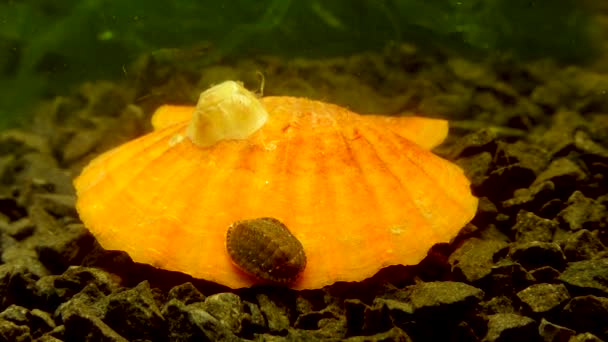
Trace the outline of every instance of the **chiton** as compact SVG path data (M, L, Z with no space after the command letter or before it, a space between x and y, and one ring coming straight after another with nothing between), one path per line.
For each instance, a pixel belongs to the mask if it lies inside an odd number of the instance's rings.
M254 219L238 221L232 224L227 231L226 242L227 251L235 264L246 273L266 282L286 284L293 282L306 266L306 258L303 246L282 222L274 218L266 217Z

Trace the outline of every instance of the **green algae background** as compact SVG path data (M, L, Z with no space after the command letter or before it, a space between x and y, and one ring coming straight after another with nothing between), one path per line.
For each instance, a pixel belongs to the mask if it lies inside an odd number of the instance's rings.
M102 0L27 1L5 0L0 3L0 113L0 128L26 121L28 110L41 99L67 93L71 87L88 80L107 79L129 79L129 66L141 55L147 53L159 57L194 60L201 68L228 58L247 58L259 55L275 55L286 58L297 57L316 58L345 55L378 49L395 42L410 42L432 49L447 49L455 53L472 54L500 53L521 58L535 58L548 57L570 63L583 63L594 57L593 26L590 11L575 0L423 0L398 0L388 1L366 0L293 1L287 0L182 1Z

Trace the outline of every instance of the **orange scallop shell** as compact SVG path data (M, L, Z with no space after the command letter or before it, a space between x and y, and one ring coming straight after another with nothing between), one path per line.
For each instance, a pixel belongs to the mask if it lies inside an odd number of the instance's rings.
M392 117L356 114L338 106L301 98L285 97L266 97L261 99L269 114L269 119L262 128L244 140L224 140L204 148L196 146L188 139L172 140L176 135L184 133L194 107L166 106L159 108L153 120L155 131L101 155L87 166L75 181L78 197L77 207L82 219L105 249L125 250L135 261L213 281L234 288L247 287L256 282L235 267L225 249L226 231L232 222L262 217L274 217L285 223L303 245L308 263L300 278L290 286L297 289L318 288L339 281L358 281L372 276L382 267L397 264L418 264L435 243L450 241L475 214L478 200L471 194L468 181L459 167L433 154L428 150L442 142L447 133L447 121L412 117Z

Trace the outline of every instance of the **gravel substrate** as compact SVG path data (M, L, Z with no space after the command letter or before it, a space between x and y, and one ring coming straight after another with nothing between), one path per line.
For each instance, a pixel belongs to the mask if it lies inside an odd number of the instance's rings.
M608 341L608 112L608 76L579 67L558 65L550 60L519 63L506 58L476 61L440 54L426 54L406 45L389 48L384 54L319 61L300 60L285 62L271 58L225 62L202 69L145 57L127 70L131 81L119 84L101 82L84 85L72 95L43 103L28 127L0 132L0 341L292 341L342 340L353 341ZM269 287L232 290L210 282L132 262L124 252L103 250L80 222L74 207L72 179L93 156L149 130L149 115L158 104L169 102L193 103L199 91L222 79L241 79L253 90L258 84L254 70L261 70L266 77L265 93L302 95L346 105L359 112L393 113L411 111L452 119L451 137L435 152L463 166L480 201L477 215L451 244L436 245L420 265L387 267L372 278L358 283L338 283L319 290L298 291Z

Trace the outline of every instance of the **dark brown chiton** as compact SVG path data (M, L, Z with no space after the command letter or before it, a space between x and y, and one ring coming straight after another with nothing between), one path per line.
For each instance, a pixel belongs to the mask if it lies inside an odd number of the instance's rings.
M306 258L302 244L289 230L283 223L274 218L266 217L256 219L237 221L229 227L226 238L227 251L233 261L240 269L264 282L287 284L293 282L306 266Z

